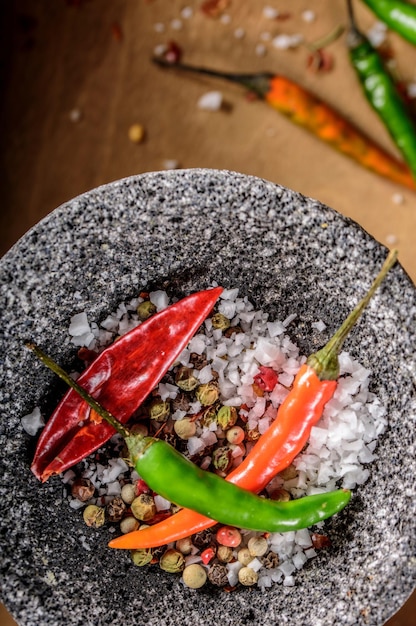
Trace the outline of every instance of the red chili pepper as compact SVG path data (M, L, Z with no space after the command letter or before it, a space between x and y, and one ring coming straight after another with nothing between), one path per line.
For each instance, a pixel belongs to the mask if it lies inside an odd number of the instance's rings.
M377 174L414 190L416 189L416 183L408 166L388 153L369 137L350 122L342 117L339 112L334 109L307 90L284 76L267 73L253 74L229 74L208 69L179 64L166 63L163 59L155 58L154 62L161 66L194 72L231 81L244 86L264 100L272 107L298 125L312 133L317 137L340 152Z
M288 466L307 443L312 426L317 423L321 416L325 405L331 398L336 388L339 373L338 354L346 337L397 257L397 251L393 250L387 258L381 270L366 295L358 304L324 348L309 357L308 361L300 369L296 377L291 391L279 408L277 417L239 466L226 476L226 480L253 492L258 492L265 488L272 478ZM112 540L108 546L113 548L132 549L156 547L196 533L215 525L215 521L187 509L183 509L167 520L150 528L132 532Z
M83 373L77 381L123 424L127 421L162 378L210 312L222 291L221 286L190 295L149 318L140 325L123 336L103 351ZM101 446L116 432L112 427L103 421L72 388L65 395L43 430L38 443L31 469L40 480L46 481L50 475L60 473L72 466Z

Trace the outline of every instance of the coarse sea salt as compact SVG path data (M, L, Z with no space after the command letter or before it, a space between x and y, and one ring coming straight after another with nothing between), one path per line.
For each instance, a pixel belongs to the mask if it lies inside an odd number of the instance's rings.
M225 336L222 331L214 329L209 318L176 361L189 367L192 353L206 359L206 365L194 372L201 384L218 377L221 404L236 407L242 419L261 434L266 433L276 416L277 409L287 396L295 375L306 359L287 333L291 324L302 321L295 313L283 319L270 319L266 312L258 310L236 289L224 289L216 309L231 319L233 326L239 326L243 332ZM341 375L333 398L327 403L320 421L312 427L307 447L293 460L292 473L277 475L266 489L270 493L275 489L286 489L294 497L328 491L339 487L352 488L367 481L371 470L368 466L377 456L377 439L385 430L387 423L386 413L378 398L369 390L370 371L344 351L339 357ZM269 548L277 559L276 566L267 569L260 558L254 558L249 565L258 573L258 586L264 590L276 584L290 587L296 584L296 574L308 560L317 556L312 539L312 531L318 529L325 534L325 522L312 529L282 533L271 533L268 538ZM100 323L89 320L84 311L71 317L69 334L74 345L94 346L98 353L118 335L141 323L136 314L136 308L141 298L122 303ZM98 491L98 496L90 501L103 505L121 492L122 485L140 478L119 456L120 443L113 439L114 456L98 462L92 458L84 462L83 477L89 477ZM189 456L199 455L201 468L210 469L212 447L224 445L225 434L215 422L203 427L196 419L196 434L185 442ZM271 367L277 371L278 381L273 390L260 396L254 392L253 382L261 366ZM157 390L162 399L174 402L180 391L172 379L160 381ZM22 420L22 426L34 435L43 422L38 408ZM176 409L171 416L172 421L198 415L202 408L200 402L192 401L187 410ZM238 572L242 565L238 560L226 565L228 581L231 586L238 584ZM151 293L151 299L160 311L169 305L168 295L160 290ZM171 503L160 496L155 496L157 511L167 510ZM72 484L76 474L71 469L61 477L66 489ZM68 496L69 507L80 510L87 504ZM195 548L186 563L201 562L200 552ZM232 454L234 464L241 462L241 449L236 446ZM319 319L311 325L318 332L325 330L325 321ZM243 546L257 533L243 531ZM255 444L245 441L246 452ZM86 550L91 547L84 540Z

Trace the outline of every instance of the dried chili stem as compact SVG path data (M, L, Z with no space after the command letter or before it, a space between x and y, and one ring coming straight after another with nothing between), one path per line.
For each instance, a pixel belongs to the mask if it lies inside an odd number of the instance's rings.
M310 367L312 367L321 380L336 380L339 375L339 371L338 354L347 336L366 307L388 272L396 262L398 253L397 249L393 249L389 253L379 273L366 294L349 315L338 330L323 348L309 357L307 362Z
M43 352L37 345L31 342L26 343L27 348L34 352L34 353L42 363L52 371L68 385L76 391L89 405L97 414L105 420L125 439L131 435L130 431L109 412L103 407L82 387L62 368L50 357ZM138 437L140 435L134 435Z

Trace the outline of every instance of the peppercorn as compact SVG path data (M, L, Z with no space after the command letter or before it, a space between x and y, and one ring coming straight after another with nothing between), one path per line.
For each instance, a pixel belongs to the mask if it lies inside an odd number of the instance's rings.
M136 519L143 521L148 521L152 519L156 513L157 509L155 504L154 499L150 494L143 493L136 497L131 504L131 509L133 514Z
M126 505L121 496L116 496L112 501L108 503L106 508L107 510L107 517L110 522L117 522L121 520L123 516L126 509Z
M144 127L140 124L136 123L131 125L128 131L128 136L131 142L138 144L142 142L144 138L145 134L145 132Z
M81 501L81 502L85 502L92 498L94 494L95 488L91 481L87 478L76 478L71 487L71 493L73 497Z
M131 483L127 483L122 487L121 492L121 497L124 502L129 505L132 503L136 496L136 486Z
M286 490L282 488L278 489L274 489L270 494L270 497L272 500L284 502L288 502L291 498L290 493Z
M242 443L245 437L245 433L243 429L239 426L233 426L233 427L226 431L226 437L227 441L231 444L238 444Z
M331 544L330 538L328 536L317 533L313 533L311 536L312 543L314 548L319 550L320 549L327 547L329 547Z
M187 440L194 436L195 436L197 428L196 423L189 418L183 418L185 419L176 420L174 423L174 429L177 436L184 440Z
M179 539L176 543L176 549L180 551L181 553L185 555L189 555L191 553L193 545L192 541L190 537L184 537L186 538Z
M184 391L190 392L197 387L199 383L198 379L193 375L193 369L189 368L185 366L180 366L175 375L175 382L178 387Z
M243 332L241 327L239 326L230 326L229 328L225 330L224 335L227 339L228 338L232 337L233 334L237 334Z
M207 529L201 531L193 536L192 541L195 546L201 550L208 547L214 543L214 536L211 530Z
M279 476L284 480L290 480L296 478L298 475L298 471L294 465L290 464L289 466L280 472Z
M208 571L208 580L213 584L220 587L225 587L228 583L227 569L225 566L218 563L214 563Z
M251 537L248 542L247 546L250 553L253 557L257 557L265 555L268 550L268 542L264 537L260 536L261 537Z
M269 552L262 557L260 557L260 560L263 566L267 569L274 569L279 563L279 557L274 551L270 550Z
M190 407L190 402L189 398L187 394L182 392L177 395L175 399L172 400L172 410L174 411L178 410L183 411L188 411Z
M120 531L124 534L138 530L140 525L138 520L132 516L128 516L128 517L123 518L120 523Z
M220 562L225 563L230 563L233 558L233 552L232 548L224 545L219 545L217 549L217 557Z
M197 589L202 587L205 583L207 579L207 574L205 569L200 564L195 563L186 567L183 571L183 581L186 586L193 589Z
M242 538L241 534L237 528L230 526L223 526L218 529L216 535L216 539L219 544L225 546L233 548L237 547L241 544Z
M211 382L199 385L196 391L196 399L200 402L202 406L210 406L214 404L218 400L219 396L219 390L217 384Z
M145 548L143 549L131 550L131 557L135 565L141 567L146 565L150 563L153 557L152 550L149 548Z
M224 430L226 430L234 426L237 420L238 416L236 407L230 406L222 406L217 413L216 420L219 426Z
M220 313L216 313L211 317L212 326L214 329L218 329L224 331L226 330L230 327L231 323L230 321L224 314Z
M149 300L145 300L141 302L140 302L136 309L138 316L141 321L143 321L147 319L153 315L156 311L157 310L155 305Z
M238 578L240 583L245 586L251 586L256 584L258 580L258 573L249 567L242 567L238 573Z
M138 423L133 424L130 429L131 434L139 434L143 436L144 437L148 435L148 429L147 425L142 422L138 422Z
M226 473L231 466L233 460L231 447L227 446L220 446L213 451L212 456L212 464L215 469L220 471Z
M105 520L105 509L96 505L88 505L83 512L83 518L86 524L91 527L95 528L99 528L104 524Z
M207 365L208 361L205 355L203 354L191 353L189 359L191 364L193 365L194 369L200 370Z
M160 567L165 571L171 573L178 573L183 571L185 566L185 558L183 554L178 550L170 548L161 556L159 563Z
M162 422L166 422L170 414L170 403L166 401L162 401L159 397L151 403L150 408L150 419L157 421Z
M247 425L246 430L246 437L247 441L251 442L255 442L260 438L261 434L258 429L257 427L253 428L249 428Z
M216 422L216 419L218 407L214 404L215 405L210 406L204 410L199 420L201 425L206 427L209 428L209 427L212 423Z
M239 550L237 554L237 558L240 563L242 563L243 566L247 566L253 559L253 557L247 547L244 547Z

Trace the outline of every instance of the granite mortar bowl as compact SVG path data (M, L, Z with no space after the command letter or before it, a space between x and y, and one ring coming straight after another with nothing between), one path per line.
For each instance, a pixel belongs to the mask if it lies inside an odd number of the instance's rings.
M41 485L29 471L36 441L22 430L20 419L38 405L47 417L65 388L24 347L25 340L33 339L69 369L76 363L76 351L67 338L69 319L75 313L85 309L90 319L101 320L119 304L145 288L167 285L178 296L211 286L214 281L225 287L234 287L279 320L294 312L299 316L290 333L304 354L311 353L328 338L367 289L386 256L386 249L355 223L318 202L265 180L226 171L186 170L139 175L92 190L59 207L24 236L1 260L1 452L1 592L4 603L21 626L81 626L127 624L200 626L207 623L321 626L338 625L381 625L398 610L412 592L415 578L415 396L416 288L397 263L348 339L346 349L372 371L371 386L388 410L389 425L378 446L369 481L355 490L350 506L326 524L333 545L297 573L295 587L276 586L269 590L240 589L230 594L207 586L198 591L185 589L178 578L157 568L134 568L127 552L108 549L109 533L88 529L63 498L63 486L58 476ZM319 334L310 323L322 318L328 327ZM81 537L85 537L91 549L83 548Z

